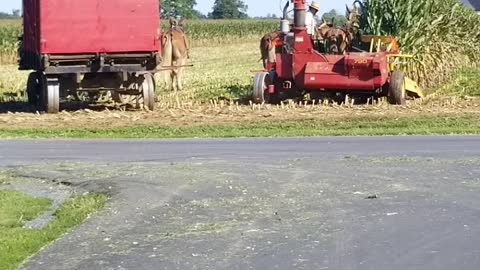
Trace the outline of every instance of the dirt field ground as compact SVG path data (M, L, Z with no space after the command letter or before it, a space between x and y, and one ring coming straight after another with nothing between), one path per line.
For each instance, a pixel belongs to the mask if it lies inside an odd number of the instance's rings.
M396 107L385 104L371 105L361 105L347 106L286 104L282 106L256 105L249 105L243 106L225 103L189 106L184 104L179 108L161 108L153 112L138 111L104 110L98 111L87 109L62 113L55 115L46 115L31 113L10 113L0 114L0 129L41 128L119 128L141 126L189 126L243 123L255 123L269 121L281 121L339 119L351 117L364 117L368 118L383 117L393 118L402 117L442 116L451 117L466 115L475 115L480 116L480 99L468 101L451 98L430 103L426 101L413 101L405 107Z

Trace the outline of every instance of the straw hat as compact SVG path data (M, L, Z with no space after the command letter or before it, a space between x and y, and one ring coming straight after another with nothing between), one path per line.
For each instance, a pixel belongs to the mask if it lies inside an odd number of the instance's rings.
M318 3L316 1L312 1L311 6L310 4L310 8L317 9L315 10L319 11L320 7Z

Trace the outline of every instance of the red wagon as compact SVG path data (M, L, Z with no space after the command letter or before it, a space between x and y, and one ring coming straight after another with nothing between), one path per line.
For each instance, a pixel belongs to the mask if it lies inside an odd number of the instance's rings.
M92 97L101 92L110 92L116 101L125 102L135 101L137 106L144 106L153 111L155 96L155 86L153 74L161 60L160 53L160 17L159 0L23 0L23 34L19 51L19 70L34 70L29 76L27 90L29 103L49 113L57 113L60 109L60 101L67 97L87 98Z

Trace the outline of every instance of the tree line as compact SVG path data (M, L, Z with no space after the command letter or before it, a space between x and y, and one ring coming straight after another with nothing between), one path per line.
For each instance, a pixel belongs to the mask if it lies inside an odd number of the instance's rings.
M248 6L241 0L215 0L211 13L203 14L194 8L198 2L195 0L161 0L161 14L162 18L175 17L180 16L189 19L243 19L248 18L247 12ZM330 22L334 22L335 25L339 26L346 23L346 17L338 13L334 10L332 10L323 14L322 18ZM278 18L276 14L269 13L260 18L269 19L273 19Z
M21 15L21 11L17 9L15 9L11 12L13 13L1 12L0 13L0 19L16 19L20 17Z
M241 0L215 0L213 7L211 12L207 14L203 14L194 8L198 2L195 0L162 0L160 5L161 9L161 15L163 18L180 16L189 19L241 19L248 18L247 12L248 6Z
M175 17L180 16L189 19L243 19L248 18L247 12L248 6L241 0L217 0L215 1L211 12L207 14L203 14L199 11L195 9L197 2L196 0L161 0L161 14L162 18ZM328 21L334 21L336 25L341 25L346 22L346 18L338 14L334 9L322 15ZM0 19L13 19L21 17L21 10L16 9L11 12L13 13L0 12ZM269 13L264 17L261 18L272 19L277 18L276 14Z

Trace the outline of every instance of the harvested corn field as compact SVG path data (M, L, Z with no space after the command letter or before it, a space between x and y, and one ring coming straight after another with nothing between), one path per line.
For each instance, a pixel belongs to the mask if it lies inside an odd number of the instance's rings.
M408 131L415 134L415 130L421 133L462 133L471 134L480 132L480 101L477 97L479 93L480 79L476 75L478 70L457 72L452 78L451 83L444 85L438 92L423 99L409 101L406 106L391 106L383 99L374 104L352 105L352 99L341 105L286 101L278 105L256 105L249 102L253 72L262 65L258 61L257 42L246 42L241 44L193 48L191 62L195 65L186 71L186 85L184 90L175 92L158 88L158 100L155 112L133 111L111 104L93 105L84 107L74 104L64 112L57 115L38 114L23 111L28 110L24 95L27 73L18 71L12 66L0 66L0 79L1 97L3 101L0 119L0 128L3 137L12 137L16 131L23 130L23 137L71 137L76 135L90 137L108 137L116 129L122 129L123 137L180 137L189 135L214 137L239 135L246 136L282 136L280 127L269 132L262 132L255 130L248 132L226 133L225 130L237 126L248 125L243 129L250 129L252 125L259 125L265 128L271 123L294 122L298 121L297 132L282 135L301 135L302 128L318 129L322 122L329 128L321 133L309 132L304 134L346 135L350 133L365 134L399 134ZM396 119L404 119L406 124L390 130L380 124L387 121L387 126L395 124ZM161 127L169 129L184 128L193 128L193 131L182 131L162 133L155 129ZM89 132L78 135L77 131L83 129L95 130L99 129L106 130L102 135ZM206 133L197 127L203 125L220 128ZM419 122L410 127L407 120L424 118L428 120ZM351 130L362 123L367 125L364 131ZM432 125L445 127L428 131ZM347 130L335 132L335 128L340 128L339 124ZM139 133L138 127L145 127L145 134ZM157 77L157 83L161 87L161 80ZM457 120L464 123L454 124ZM149 134L149 127L153 128Z

